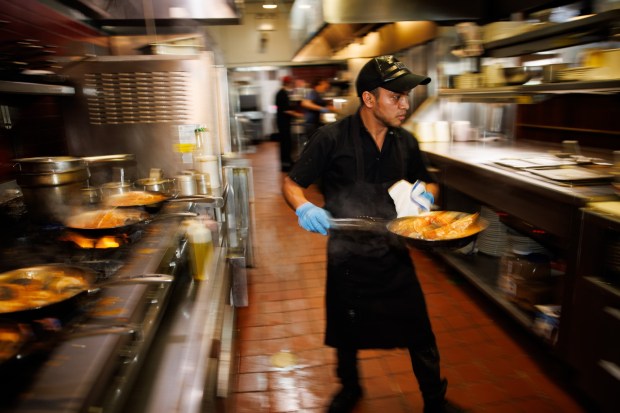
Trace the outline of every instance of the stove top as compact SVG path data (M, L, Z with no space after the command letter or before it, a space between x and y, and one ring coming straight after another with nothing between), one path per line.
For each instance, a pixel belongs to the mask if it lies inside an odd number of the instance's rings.
M36 337L37 350L9 363L0 365L0 373L3 383L11 381L11 385L0 391L0 412L38 412L119 411L135 377L165 309L167 301L177 281L171 284L162 282L108 285L93 292L88 292L73 310L59 309L57 313L45 313L44 323L56 323L53 329ZM133 226L130 232L115 234L107 239L85 237L60 226L33 226L16 206L17 214L0 213L8 228L0 238L0 272L44 264L57 263L88 268L97 274L96 284L148 274L168 274L182 280L187 264L187 249L180 218L161 220ZM177 212L189 208L189 204L177 203L165 212ZM21 320L40 329L41 320Z

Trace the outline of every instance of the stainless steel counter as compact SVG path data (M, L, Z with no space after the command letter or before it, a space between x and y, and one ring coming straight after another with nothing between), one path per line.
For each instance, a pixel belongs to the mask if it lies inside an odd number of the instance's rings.
M554 349L562 359L568 360L571 349L570 336L578 261L581 259L580 236L583 226L583 208L594 202L617 201L618 197L610 183L582 186L571 186L552 183L519 170L495 166L492 162L505 158L518 158L535 157L559 151L557 146L522 143L492 142L467 142L463 143L424 143L420 146L436 169L443 188L440 201L442 207L448 209L460 208L462 204L485 205L502 212L502 221L531 236L535 236L565 262L566 268L561 278L562 290L558 304L562 304L561 328ZM531 330L533 320L531 315L509 302L497 288L498 258L480 254L465 255L451 252L440 252L441 256L484 294L526 328ZM585 156L602 157L601 153L589 154L584 152Z
M220 245L215 248L214 258L208 266L208 279L201 281L189 280L176 291L176 295L158 332L158 336L148 357L125 411L140 412L159 412L163 411L190 412L201 412L208 404L216 403L217 389L217 372L222 363L223 333L232 331L234 311L229 302L230 282L230 274L226 264L227 249Z
M421 147L433 165L438 168L442 183L486 204L516 216L563 238L572 238L578 209L585 206L590 202L616 200L617 196L610 184L575 186L568 186L543 180L525 172L495 166L492 162L505 158L520 158L541 156L558 150L558 147L521 143L500 142L422 143Z
M493 165L494 161L507 158L519 158L538 157L542 155L551 155L560 151L556 146L546 145L537 145L525 143L509 143L497 141L495 142L426 143L421 143L421 148L433 159L437 160L441 158L445 161L465 164L489 173L496 174L498 179L512 180L516 182L521 182L530 186L535 190L543 192L548 196L557 196L568 202L578 204L617 199L611 185L602 185L566 186L559 183L552 183L535 177L530 174ZM607 155L596 152L588 156L598 157ZM610 151L608 158L612 156Z

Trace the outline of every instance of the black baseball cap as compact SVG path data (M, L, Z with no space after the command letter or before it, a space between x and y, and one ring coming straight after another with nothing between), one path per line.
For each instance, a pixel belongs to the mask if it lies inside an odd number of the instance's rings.
M419 75L413 73L401 62L391 55L376 57L370 60L363 66L356 80L356 87L358 96L361 96L364 91L371 91L379 87L395 92L404 92L412 89L418 85L426 85L432 80L428 77Z

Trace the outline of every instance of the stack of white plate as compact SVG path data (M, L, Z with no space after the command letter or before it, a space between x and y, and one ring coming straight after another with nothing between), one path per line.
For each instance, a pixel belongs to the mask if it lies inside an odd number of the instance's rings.
M517 252L521 254L540 253L544 254L548 254L549 252L546 248L534 240L515 231L508 228L508 246L512 251Z
M491 209L485 206L481 207L480 216L489 222L488 228L479 235L476 242L476 246L478 251L491 256L498 257L502 256L505 250L508 246L508 230L507 226L500 222L497 213Z

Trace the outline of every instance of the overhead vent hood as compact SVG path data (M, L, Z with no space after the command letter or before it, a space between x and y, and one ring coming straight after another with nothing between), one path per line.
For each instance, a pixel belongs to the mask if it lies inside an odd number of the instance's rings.
M151 0L147 1L141 0L55 0L55 1L79 12L85 16L89 24L117 34L144 32L144 28L150 24L156 24L158 32L175 32L175 29L183 29L189 27L216 25L239 24L241 20L241 14L237 6L237 0Z
M420 21L424 20L437 21L470 20L479 19L483 13L483 0L471 0L467 1L457 0L443 1L411 0L407 1L397 0L337 0L337 1L323 1L323 15L326 22L331 23L386 23L400 21Z
M359 57L368 57L383 53L393 53L432 40L438 26L445 26L470 21L480 24L513 18L515 13L528 13L571 3L576 0L470 0L465 2L461 0L447 0L441 1L415 0L295 0L291 13L291 38L298 48L292 60L296 62L303 62L325 60L340 60Z
M512 13L524 11L541 9L551 5L555 6L575 2L575 0L562 1L554 0L522 0L518 1L508 0L446 0L442 1L422 0L331 0L323 2L323 13L324 21L328 23L385 23L401 21L420 21L424 20L436 22L489 21L508 19Z

